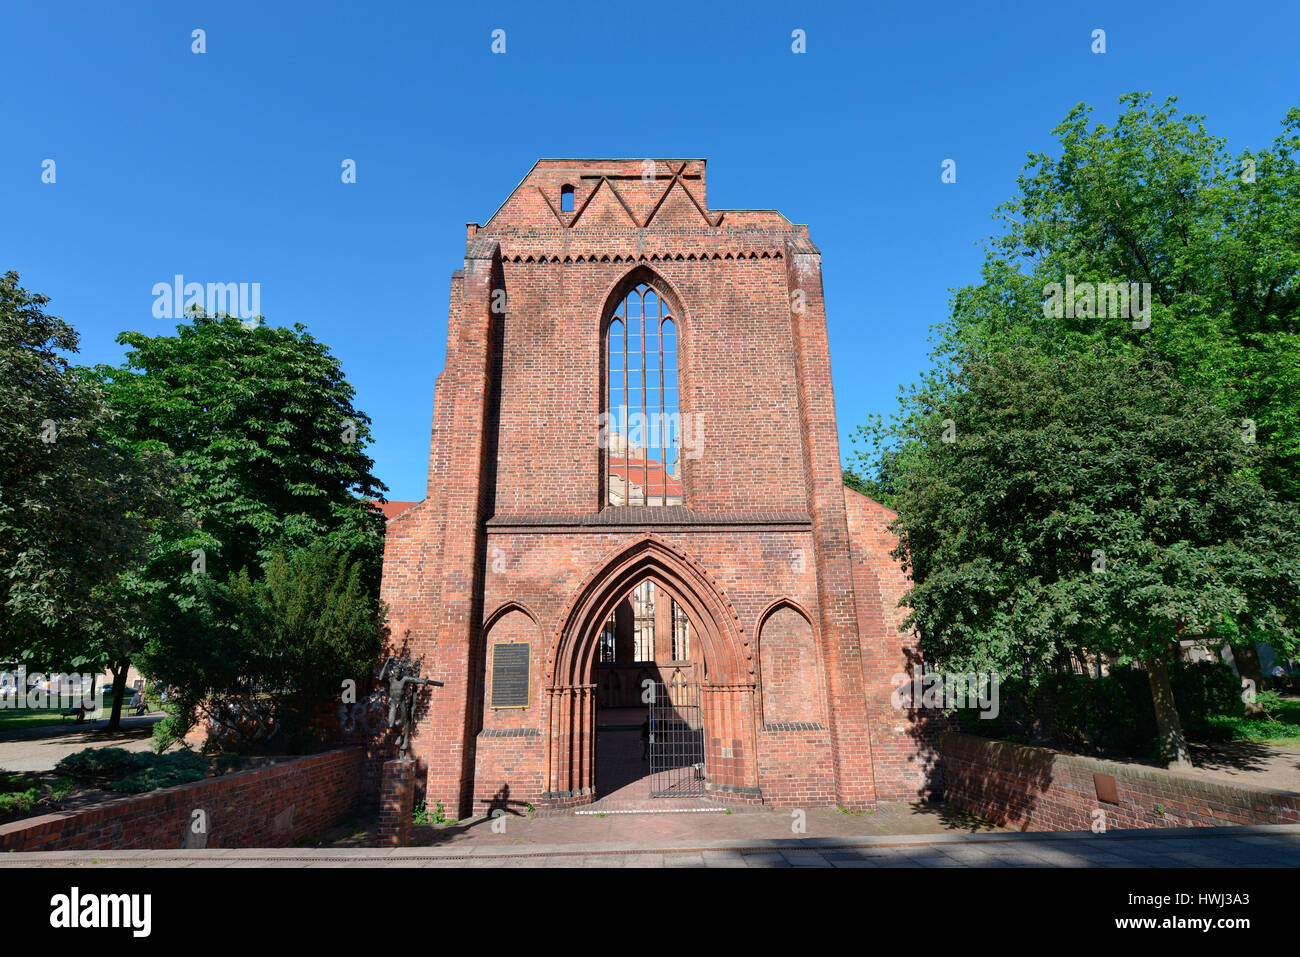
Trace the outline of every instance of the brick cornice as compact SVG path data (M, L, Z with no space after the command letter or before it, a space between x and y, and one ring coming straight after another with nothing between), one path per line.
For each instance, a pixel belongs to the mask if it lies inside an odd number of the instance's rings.
M502 257L503 262L533 264L620 263L686 261L700 261L779 260L784 258L784 251L778 248L743 248L738 245L727 248L684 250L666 250L652 253L638 252L627 249L611 252L611 244L601 244L588 249L561 255L557 253L505 252Z
M504 514L489 518L485 524L488 533L511 531L596 531L640 530L648 527L703 530L747 528L809 530L813 519L805 513L762 511L711 513L697 513L685 506L633 507L609 507L597 513Z

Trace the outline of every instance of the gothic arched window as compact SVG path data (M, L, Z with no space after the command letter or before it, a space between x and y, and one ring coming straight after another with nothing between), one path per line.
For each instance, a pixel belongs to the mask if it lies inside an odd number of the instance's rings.
M631 290L615 309L606 329L607 378L606 389L606 422L602 433L606 468L606 505L682 505L681 426L678 398L677 328L668 304L650 285L642 284Z

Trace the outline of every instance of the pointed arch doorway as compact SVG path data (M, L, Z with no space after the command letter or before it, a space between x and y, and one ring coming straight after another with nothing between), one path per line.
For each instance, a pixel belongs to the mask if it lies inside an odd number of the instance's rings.
M548 679L547 801L574 805L612 798L636 802L671 795L759 802L755 750L753 657L733 609L701 567L654 536L648 534L603 563L576 595L566 614Z
M690 615L655 575L647 575L616 605L601 628L593 676L596 687L596 743L595 798L623 803L658 797L703 797L705 776L704 724L699 703L699 678L705 670L697 640L693 645Z

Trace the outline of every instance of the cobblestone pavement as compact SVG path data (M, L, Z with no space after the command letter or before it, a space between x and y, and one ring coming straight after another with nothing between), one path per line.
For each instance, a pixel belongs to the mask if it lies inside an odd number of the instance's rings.
M0 867L558 867L813 867L817 868L932 867L1300 867L1300 825L1120 831L1098 836L1089 832L945 834L852 838L829 838L681 843L535 845L527 847L480 845L464 847L383 849L349 848L177 851L116 851L62 852L0 855Z

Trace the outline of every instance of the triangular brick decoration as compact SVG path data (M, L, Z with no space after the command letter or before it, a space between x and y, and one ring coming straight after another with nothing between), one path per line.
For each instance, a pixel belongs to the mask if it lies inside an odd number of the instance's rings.
M587 201L574 217L570 225L579 227L598 226L635 226L639 225L618 195L612 184L606 179L602 179Z
M712 227L714 223L703 213L680 179L673 179L664 197L650 218L648 225L677 225L697 227L701 225Z

